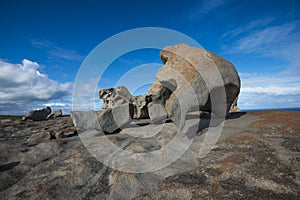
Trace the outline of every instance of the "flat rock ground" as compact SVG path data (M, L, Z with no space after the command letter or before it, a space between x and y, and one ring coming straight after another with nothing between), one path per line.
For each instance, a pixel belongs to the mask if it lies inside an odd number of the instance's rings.
M147 121L140 121L124 129L118 134L103 136L102 132L92 131L80 131L78 135L69 116L37 122L14 119L0 121L0 199L147 199L275 199L300 199L300 112L284 111L261 111L263 112L235 113L226 120L220 137L207 156L199 159L199 150L207 133L209 121L209 117L203 116L195 134L181 136L193 141L191 145L184 154L169 165L153 172L149 166L156 166L154 162L143 166L137 165L134 161L136 155L158 151L176 139L175 146L179 149L184 148L178 139L175 124L168 122L162 126L147 124ZM123 166L123 171L119 171L105 165L96 159L97 155L101 155L107 151L106 146L108 140L121 149L128 151L131 162L123 165L117 163L124 161L117 156L112 156L103 161L111 166ZM187 118L187 123L193 122L198 114L190 114ZM127 172L133 169L138 171L149 168L150 172L142 173L135 173ZM157 157L158 163L169 157ZM123 155L118 151L114 151L114 155Z

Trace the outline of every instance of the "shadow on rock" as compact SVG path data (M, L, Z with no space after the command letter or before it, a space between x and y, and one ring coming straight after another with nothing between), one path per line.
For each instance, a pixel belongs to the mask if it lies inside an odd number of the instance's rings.
M0 172L2 172L13 169L14 167L20 164L20 162L11 162L6 164L0 165Z

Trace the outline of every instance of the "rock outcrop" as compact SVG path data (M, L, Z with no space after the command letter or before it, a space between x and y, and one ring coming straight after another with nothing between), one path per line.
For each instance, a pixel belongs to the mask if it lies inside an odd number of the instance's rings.
M102 109L111 109L117 106L128 103L133 105L134 109L134 113L133 118L136 119L140 119L149 118L149 116L147 106L151 101L151 99L149 95L144 95L132 96L131 94L125 86L118 86L120 87L113 88L103 89L99 91L99 98L103 100L102 107Z
M27 118L32 120L8 119L0 120L0 199L151 199L300 199L300 134L300 112L284 111L266 111L247 113L238 112L237 101L240 88L239 77L233 65L219 56L205 50L184 45L163 48L161 58L164 64L156 75L157 80L151 85L146 95L132 96L125 86L101 90L98 95L103 101L103 109L99 111L73 111L70 116L63 116L61 111L51 112L50 108L30 112ZM227 112L233 112L226 118Z
M105 133L113 133L120 129L124 128L125 127L131 123L133 116L133 105L128 103L124 103L117 106L116 105L112 108L108 108L100 111L75 111L71 112L71 117L75 126L82 129L93 130L103 131Z
M159 123L163 122L167 119L171 119L181 130L185 124L186 113L193 111L204 111L215 114L219 117L224 118L231 112L235 112L239 111L237 104L238 97L240 90L240 78L234 66L229 62L213 53L203 49L189 46L182 44L166 47L160 53L161 59L164 65L159 70L156 75L157 80L149 87L147 95L132 96L125 86L105 89L99 91L99 98L103 99L102 110L111 109L126 104L133 104L133 119L145 119L150 118L152 123ZM116 128L109 128L108 132L114 132ZM101 124L102 117L97 119ZM107 111L102 111L101 113L107 113ZM110 121L114 121L111 117ZM107 116L113 117L108 114Z
M51 112L51 108L47 106L48 107L38 110L31 110L24 118L23 116L23 120L25 120L29 119L35 121L39 121L47 119L47 117Z
M132 173L115 170L105 165L94 157L83 144L76 131L69 116L64 116L43 121L0 120L0 199L299 199L300 177L300 134L300 112L286 111L263 111L250 113L235 113L226 119L221 137L211 151L205 158L199 159L198 154L208 129L209 117L201 117L201 123L197 132L194 136L193 143L187 151L172 164L156 171L144 173ZM172 122L167 122L161 130L154 135L150 137L156 125L129 127L116 134L104 136L101 131L89 130L81 134L95 134L88 140L90 147L99 152L104 151L101 141L105 137L115 145L133 154L154 152L164 148L172 141L178 128ZM53 136L63 132L66 137L55 139L49 139L50 131ZM187 123L198 115L188 113ZM31 143L34 139L36 143ZM135 136L131 136L134 132Z
M151 122L156 123L163 123L168 117L168 115L163 104L154 102L150 102L152 103L148 104L148 111Z
M155 81L148 89L148 93L147 93L151 98L152 102L149 104L148 105L148 111L151 122L155 123L164 121L164 120L168 118L168 113L166 112L165 105L166 100L169 98L172 93L172 91L168 88L163 86L159 81Z
M103 109L111 109L117 106L119 106L126 103L132 103L133 99L133 97L125 86L119 86L119 87L100 90L98 94L100 99L103 99L102 108Z
M240 79L234 66L229 62L215 54L204 49L192 47L183 44L166 47L159 53L164 64L162 68L160 68L156 75L158 82L153 83L149 89L149 93L165 102L164 106L170 119L178 126L183 127L186 113L190 111L196 111L198 110L212 112L220 116L224 116L228 114L231 107L238 95L240 90ZM156 94L166 90L167 87L173 93L166 95L158 95Z

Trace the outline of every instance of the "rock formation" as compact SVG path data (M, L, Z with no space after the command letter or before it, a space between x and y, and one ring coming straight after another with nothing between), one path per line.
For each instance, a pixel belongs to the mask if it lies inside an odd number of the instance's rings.
M147 95L132 96L128 90L125 86L118 86L120 87L113 88L103 89L99 91L99 98L103 100L102 107L102 109L111 109L117 106L128 103L133 105L134 109L134 113L133 117L134 119L138 119L149 118L147 106L151 100L151 98Z
M165 47L160 54L163 65L159 70L156 75L157 80L150 86L146 95L132 96L125 86L105 89L99 91L99 98L104 100L102 106L103 111L99 111L99 116L106 116L104 117L98 117L96 121L101 124L101 120L114 122L113 115L103 113L111 113L105 109L113 109L124 104L133 105L133 119L139 119L150 118L151 122L156 123L164 122L167 118L172 120L181 130L184 127L186 114L192 111L204 111L216 114L219 117L225 118L229 113L239 111L237 105L237 101L240 90L240 78L234 66L229 62L215 54L204 49L192 47L183 44L173 46ZM114 125L110 128L105 131L109 133L113 132L118 129ZM130 109L126 109L126 123L120 123L124 125L128 123L128 117L132 115L128 113ZM77 111L76 116L85 116L91 114L81 114ZM78 122L78 118L74 125L84 124ZM94 129L98 129L95 124Z
M53 118L62 117L62 110L60 109L56 111L49 114L46 118L47 119Z
M133 118L138 119L142 119L149 118L148 107L147 109L148 104L152 101L150 96L148 95L138 95L133 97L133 101L132 102L134 106L134 114Z
M110 108L104 109L100 111L75 111L71 112L71 117L75 126L81 128L81 129L102 131L105 133L113 133L118 130L125 127L131 123L133 116L133 105L128 103L124 103L117 106L116 105L112 108Z
M23 120L25 120L29 119L35 121L39 121L47 119L47 117L51 112L51 108L47 106L47 107L40 110L31 110L24 118L23 116Z
M120 87L104 89L99 91L99 98L102 99L103 99L102 109L110 109L123 104L128 103L132 103L133 99L133 97L125 86L120 86Z
M231 63L208 51L183 45L163 48L161 58L164 64L156 75L157 80L151 85L146 95L134 96L123 86L99 91L99 96L103 101L103 109L99 111L73 111L70 116L62 116L61 110L51 113L50 107L40 110L31 111L26 118L32 120L6 119L0 120L0 199L152 199L300 199L300 134L300 112L284 111L264 111L249 113L234 113L223 119L230 111L238 111L237 103L240 86L239 76ZM226 120L226 123L211 123L215 119ZM209 148L208 154L201 156L202 150ZM203 115L202 111L212 112L216 115ZM154 123L149 123L141 118L149 118ZM131 123L135 117L135 124Z
M148 105L148 110L149 116L152 122L157 123L155 122L160 122L168 118L168 115L165 109L165 103L172 93L172 91L168 88L163 86L159 81L155 81L148 89L148 94L151 98L152 102Z
M214 113L219 116L226 116L229 112L238 111L237 102L238 96L240 89L240 80L237 72L235 68L231 63L220 57L210 52L200 48L191 47L183 44L172 46L164 48L161 52L161 59L165 65L157 72L156 77L158 80L153 83L148 90L148 94L144 96L132 97L127 89L123 89L126 95L122 95L121 99L126 99L119 103L130 102L135 106L135 113L134 118L145 118L150 117L152 122L162 121L167 118L171 119L178 127L183 127L185 116L187 112L200 110ZM104 101L104 108L112 107L116 98L119 99L119 88L113 89L100 90L99 95Z
M185 114L190 111L196 111L198 110L212 112L220 116L224 116L228 114L231 106L238 95L240 90L240 80L237 72L234 66L229 62L213 53L203 49L180 44L180 45L166 47L159 53L164 64L162 68L160 68L156 75L158 82L153 83L149 89L149 94L156 96L167 88L173 93L166 95L158 95L157 99L162 99L163 104L169 117L176 125L181 126L185 118Z

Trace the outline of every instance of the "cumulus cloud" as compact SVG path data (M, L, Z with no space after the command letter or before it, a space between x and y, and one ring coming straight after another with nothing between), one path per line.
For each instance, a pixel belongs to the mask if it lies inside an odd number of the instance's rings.
M40 65L38 63L25 59L24 59L21 64L14 64L4 61L0 61L0 72L1 70L0 79L0 114L9 112L8 107L13 112L13 108L18 109L28 107L28 104L40 103L45 102L56 99L65 97L70 96L72 89L71 90L72 84L70 83L59 83L55 80L51 79L45 74L41 73L39 70Z

